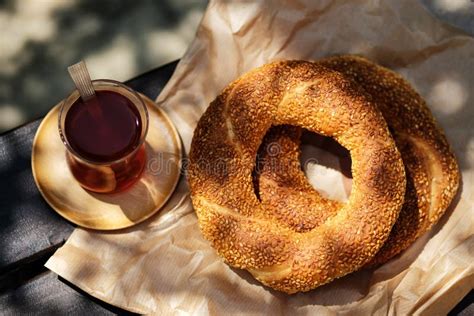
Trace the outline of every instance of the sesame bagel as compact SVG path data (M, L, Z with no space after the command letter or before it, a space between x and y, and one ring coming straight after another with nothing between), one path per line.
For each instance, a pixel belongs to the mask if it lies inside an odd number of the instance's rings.
M275 289L289 293L309 290L356 270L371 260L386 240L403 204L406 180L402 160L381 114L364 91L356 84L339 73L312 62L300 61L282 61L268 64L253 70L233 82L212 102L197 124L191 145L188 175L192 200L203 235L230 266L247 270L262 283ZM266 132L271 126L283 124L296 125L332 138L349 150L352 160L353 186L349 201L334 215L308 231L297 231L281 217L262 205L255 194L252 179L258 149Z
M422 97L402 77L390 70L375 64L363 58L354 56L339 56L320 60L320 64L339 72L345 77L355 81L370 95L384 117L400 152L405 166L407 181L404 205L387 241L368 265L372 266L384 263L408 247L422 234L432 227L449 206L457 191L460 176L457 163L444 134L436 122ZM332 216L336 211L332 203L327 203L316 190L308 190L309 182L303 183L304 174L298 164L299 148L298 132L292 128L290 138L284 128L273 130L267 137L272 143L267 142L262 145L260 152L259 194L263 204L269 209L278 204L274 200L279 199L286 192L288 183L293 191L303 191L313 203L305 205L291 195L287 195L286 203L293 206L292 212L305 214L308 208L315 208L314 203L323 203L318 207L323 210L327 205L327 216ZM278 164L278 159L282 159L284 163L292 166L293 171L282 174L270 166ZM270 156L267 152L270 145L278 145L281 150L278 156ZM319 221L306 219L294 225L319 226ZM274 208L275 213L282 211ZM299 210L295 209L298 204Z

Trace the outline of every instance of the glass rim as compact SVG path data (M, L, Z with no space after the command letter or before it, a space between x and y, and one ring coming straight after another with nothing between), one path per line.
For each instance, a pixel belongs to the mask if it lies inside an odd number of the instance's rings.
M80 95L78 90L74 89L66 98L61 101L58 118L58 128L61 140L69 153L83 162L93 165L108 165L121 162L133 156L142 146L145 142L149 126L149 115L147 107L141 96L136 91L122 83L121 82L109 79L96 79L92 81L94 88L104 86L103 90L107 90L107 85L114 85L132 94L139 102L135 102L125 95L118 92L124 97L130 100L136 108L138 103L144 111L145 116L145 120L142 124L143 129L137 147L125 155L125 156L115 160L107 161L97 161L86 158L81 155L75 150L72 147L67 139L66 134L62 126L62 119L66 117L65 109L66 105L71 105L79 99Z

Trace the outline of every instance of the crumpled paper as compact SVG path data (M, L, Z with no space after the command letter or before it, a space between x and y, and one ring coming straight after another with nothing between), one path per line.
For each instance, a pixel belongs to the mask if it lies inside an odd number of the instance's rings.
M195 38L157 102L168 113L180 132L186 151L188 151L195 126L209 103L230 82L249 69L277 59L316 59L336 54L349 53L363 55L402 74L426 99L432 111L444 129L459 160L463 181L459 194L440 222L399 257L377 269L359 271L308 293L288 295L274 291L259 284L247 272L231 268L222 262L200 233L190 200L186 181L183 176L173 197L159 215L133 228L114 232L98 232L78 228L46 264L48 268L92 295L111 304L136 312L172 315L193 314L315 314L322 315L345 314L358 315L445 314L474 286L474 185L474 89L474 39L432 17L420 3L411 0L335 1L281 1L237 2L211 1L199 27Z

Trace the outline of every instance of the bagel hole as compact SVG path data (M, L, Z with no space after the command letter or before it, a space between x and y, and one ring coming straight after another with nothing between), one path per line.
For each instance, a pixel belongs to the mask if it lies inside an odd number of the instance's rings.
M352 184L351 161L349 151L343 147L332 138L323 136L319 134L302 129L300 144L299 166L313 188L326 198L342 202L346 202L350 196ZM276 141L272 139L272 134L269 129L258 152L252 174L254 192L257 199L261 201L259 186L260 184L260 174L263 165L262 152L275 156L283 151ZM298 132L298 128L286 125L272 127L272 131L284 128L286 135L296 139ZM272 167L274 171L278 171L285 172L286 162L281 166L278 161L274 161ZM270 147L264 147L264 143L268 145L270 141Z
M326 198L343 202L347 202L350 196L352 184L351 159L349 151L333 139L304 129L301 139L300 150L301 150L300 159L300 165L310 184Z

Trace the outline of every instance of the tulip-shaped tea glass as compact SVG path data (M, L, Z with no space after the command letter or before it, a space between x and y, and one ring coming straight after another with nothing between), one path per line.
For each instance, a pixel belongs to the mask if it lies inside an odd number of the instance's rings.
M114 193L124 190L129 187L139 179L146 163L145 140L148 129L148 114L145 104L138 94L128 87L114 80L92 80L95 95L86 101L82 100L77 89L62 103L59 114L59 131L62 141L66 147L66 159L72 174L82 187L90 191L101 193Z

